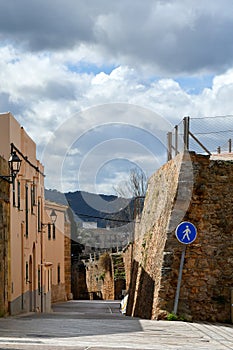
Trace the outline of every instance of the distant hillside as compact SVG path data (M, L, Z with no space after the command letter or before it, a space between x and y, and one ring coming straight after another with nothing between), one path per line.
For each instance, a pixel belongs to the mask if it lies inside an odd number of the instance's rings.
M68 203L65 194L58 191L57 190L45 189L45 199L50 201L58 203L64 205L68 205Z
M45 198L48 200L63 204L70 206L76 216L75 219L77 221L92 222L96 222L98 227L105 227L107 226L114 227L123 225L126 222L132 220L133 202L123 198L119 198L113 195L105 195L101 194L99 195L82 191L70 192L64 194L55 190L49 190L45 189Z

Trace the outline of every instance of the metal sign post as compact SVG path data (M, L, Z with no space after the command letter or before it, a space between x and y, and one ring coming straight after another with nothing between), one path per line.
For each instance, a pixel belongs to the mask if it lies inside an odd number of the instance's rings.
M181 258L179 272L178 280L177 285L175 300L174 304L174 308L173 313L176 314L177 314L178 305L179 299L180 289L182 278L182 276L184 261L186 249L186 244L183 248Z
M175 233L178 240L180 243L184 244L181 257L179 272L177 286L174 305L173 313L177 315L178 306L182 277L184 262L186 250L187 245L193 243L196 238L197 234L197 232L196 228L192 223L185 221L178 225Z

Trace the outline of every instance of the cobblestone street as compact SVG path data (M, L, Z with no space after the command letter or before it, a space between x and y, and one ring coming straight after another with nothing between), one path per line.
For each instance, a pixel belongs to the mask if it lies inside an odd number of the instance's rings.
M22 349L54 349L100 350L115 349L138 349L142 350L157 349L180 349L185 350L189 349L208 350L220 350L233 349L233 326L225 324L194 323L144 320L122 316L119 311L119 302L87 301L71 301L64 303L59 303L53 307L53 313L47 314L30 314L19 316L0 319L0 350L11 349L17 350Z

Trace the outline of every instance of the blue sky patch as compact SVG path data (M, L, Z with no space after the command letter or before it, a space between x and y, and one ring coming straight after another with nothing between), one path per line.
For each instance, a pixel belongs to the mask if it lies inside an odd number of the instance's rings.
M109 74L117 67L113 65L102 65L98 66L92 63L79 61L75 64L70 64L72 63L67 64L67 67L70 71L81 74L92 74L96 75L100 73L101 72L105 72L103 73Z
M173 79L178 83L179 83L180 87L188 93L192 95L197 95L201 93L206 88L212 88L212 86L214 75L202 75L204 76L188 77L183 77Z

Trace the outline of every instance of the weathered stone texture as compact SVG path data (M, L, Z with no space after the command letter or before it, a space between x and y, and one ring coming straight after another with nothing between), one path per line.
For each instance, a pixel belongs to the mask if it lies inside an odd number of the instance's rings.
M65 259L64 263L65 275L65 286L67 298L70 299L71 297L71 240L70 238L71 226L69 222L66 222L65 225L64 247L64 253Z
M141 221L136 230L136 241L134 245L132 268L134 272L131 279L128 313L147 318L161 318L173 310L181 253L184 246L175 238L175 228L182 221L191 221L197 228L198 234L195 242L187 246L184 265L179 304L178 313L199 320L225 321L230 319L230 292L233 287L233 199L232 195L233 173L233 162L225 161L209 160L209 156L203 156L190 153L191 161L187 153L184 158L180 155L157 171L150 180L147 196Z
M74 294L74 299L99 299L108 300L121 299L122 295L122 290L125 290L126 287L125 282L125 268L122 254L114 253L112 254L108 253L104 253L99 256L95 255L90 257L91 258L74 265L73 266L72 276L73 278L73 285L72 289Z
M66 301L67 300L66 285L64 284L55 284L57 285L52 285L51 294L51 302L54 303L62 301Z
M72 290L73 298L76 299L89 299L89 296L87 288L86 279L86 268L83 262L81 260L80 262L76 262L72 264L72 281L71 279L72 285Z
M132 274L132 263L133 249L133 245L134 244L130 243L125 251L123 251L123 258L125 269L125 283L126 283L125 287L126 291L128 291L130 287L130 285Z

